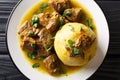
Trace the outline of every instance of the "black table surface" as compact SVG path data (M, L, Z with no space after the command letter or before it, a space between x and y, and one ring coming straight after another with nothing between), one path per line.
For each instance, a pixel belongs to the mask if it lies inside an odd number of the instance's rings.
M105 59L102 64L99 68L88 80L120 80L120 48L120 1L116 0L111 1L109 0L96 0L97 4L101 7L107 19L109 27L110 35L110 39L109 48L106 56ZM13 8L19 0L0 0L0 80L30 80L27 78L21 73L19 71L15 66L10 58L9 53L7 50L6 41L6 37L5 33L6 25L8 18Z

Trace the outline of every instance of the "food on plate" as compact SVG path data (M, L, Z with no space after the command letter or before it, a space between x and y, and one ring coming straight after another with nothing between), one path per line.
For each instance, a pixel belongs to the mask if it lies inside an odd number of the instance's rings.
M19 43L20 47L24 54L26 59L30 62L32 66L31 67L39 69L40 71L47 72L52 75L58 75L65 74L67 75L76 71L86 64L94 57L96 49L96 45L97 33L93 18L92 17L85 7L78 3L74 0L44 0L42 1L41 1L30 9L23 17L20 22L20 24L18 28L18 35Z

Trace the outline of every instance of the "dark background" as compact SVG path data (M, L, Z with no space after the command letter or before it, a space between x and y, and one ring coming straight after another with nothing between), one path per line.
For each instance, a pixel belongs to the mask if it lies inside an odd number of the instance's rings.
M101 66L99 68L88 80L120 80L120 0L95 0L102 9L107 19L109 26L110 35L110 39L109 48L105 59ZM10 58L9 53L7 50L6 41L6 39L5 30L8 17L13 8L19 0L0 0L0 80L28 80L23 74L19 72L19 71L15 66ZM103 37L105 38L104 35Z

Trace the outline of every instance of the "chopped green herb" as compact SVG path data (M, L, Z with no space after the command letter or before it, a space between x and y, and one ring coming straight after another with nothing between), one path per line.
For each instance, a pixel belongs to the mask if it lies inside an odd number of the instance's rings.
M35 52L33 52L31 58L32 60L33 58L33 60L37 58L37 53Z
M39 24L38 23L34 23L33 27L38 28L39 28Z
M39 56L38 58L39 60L43 60L47 57L42 56Z
M38 22L39 20L38 16L37 15L33 15L31 22L31 25L36 28L40 27L39 26Z
M33 24L34 23L38 22L39 18L38 19L37 15L33 15L32 20Z
M66 74L66 71L63 69L61 69L60 72L60 74Z
M49 5L44 3L40 5L40 10L43 14L45 8L49 7L47 6Z
M53 46L49 45L46 45L45 48L47 51L51 50Z
M68 43L71 48L73 48L75 43L76 42L71 41L73 40L68 40Z
M90 26L91 26L92 19L90 18L88 18L87 21L87 25Z
M34 61L36 59L36 55L32 55L31 59L32 58Z
M32 65L33 68L37 68L41 65L38 63L36 63Z
M91 17L90 19L89 17L87 20L87 26L93 30L92 21Z
M94 30L94 27L92 26L90 26L90 29Z
M78 49L73 49L72 52L73 54L77 54L76 55L81 53L82 52Z
M64 16L71 16L72 14L72 12L68 10L66 10L63 15Z
M32 27L34 24L34 22L32 20L31 23Z
M35 44L31 43L31 47L35 49Z
M63 17L61 15L60 17L60 26L64 25L65 21Z
M34 34L32 30L31 29L28 33L29 36L35 35Z
M41 3L40 9L44 9L44 8L48 7L48 4L44 3L42 5Z
M30 59L32 57L32 53L28 53L27 55Z
M37 53L35 52L31 53L28 53L28 57L31 59L35 60L37 57Z
M85 13L82 13L80 17L80 19L85 19L86 17Z
M59 21L60 19L60 24L59 28L60 30L65 23L65 20L63 16L60 16Z

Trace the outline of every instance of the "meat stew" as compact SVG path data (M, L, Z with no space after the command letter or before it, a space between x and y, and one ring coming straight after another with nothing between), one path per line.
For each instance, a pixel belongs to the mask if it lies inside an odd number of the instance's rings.
M75 22L81 23L87 26L96 34L97 34L95 25L91 15L90 14L81 4L77 3L77 1L73 0L44 0L37 4L24 15L21 21L19 26L18 33L19 41L21 49L26 57L30 62L31 63L33 68L39 68L39 70L43 72L47 72L51 74L52 75L59 75L63 74L67 75L76 71L79 69L81 69L82 66L68 66L62 63L61 61L56 54L56 52L54 48L54 41L56 33L62 28L62 26L66 24L66 23ZM96 53L94 48L92 53ZM92 58L93 54L92 56L89 58ZM59 42L58 45L60 45ZM73 54L72 56L74 56ZM36 65L37 63L37 67Z

